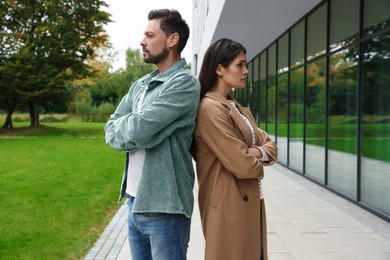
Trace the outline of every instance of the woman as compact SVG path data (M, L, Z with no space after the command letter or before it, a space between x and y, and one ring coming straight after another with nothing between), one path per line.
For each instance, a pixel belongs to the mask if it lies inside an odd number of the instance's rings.
M269 139L266 133L258 128L250 111L241 107L236 100L231 97L230 92L233 88L245 88L248 73L245 47L238 43L224 38L213 43L208 49L205 54L199 77L201 85L201 101L198 114L197 125L194 136L195 144L195 154L199 191L199 205L201 216L202 226L206 244L205 255L205 260L252 260L267 259L267 251L265 210L261 184L264 174L263 166L275 164L277 157L277 145Z

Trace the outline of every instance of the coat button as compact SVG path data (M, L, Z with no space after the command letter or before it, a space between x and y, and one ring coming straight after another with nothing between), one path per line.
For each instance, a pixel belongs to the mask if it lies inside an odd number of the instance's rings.
M248 201L248 197L249 196L245 195L244 194L243 199L245 202Z

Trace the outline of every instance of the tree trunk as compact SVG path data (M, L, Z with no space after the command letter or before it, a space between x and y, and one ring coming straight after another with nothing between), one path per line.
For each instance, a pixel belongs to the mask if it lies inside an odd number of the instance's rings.
M7 115L4 123L2 127L2 128L6 129L8 128L13 129L12 116L13 113L15 109L16 105L16 98L12 98L14 99L9 99L5 101L7 109Z
M39 107L37 103L35 102L29 102L29 106L30 122L30 126L34 127L35 126L39 126Z

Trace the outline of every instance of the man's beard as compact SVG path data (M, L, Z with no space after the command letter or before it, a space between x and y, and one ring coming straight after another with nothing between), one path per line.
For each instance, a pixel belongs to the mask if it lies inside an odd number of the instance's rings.
M144 57L144 62L148 63L157 64L161 62L163 60L168 56L169 52L167 48L164 48L161 53L155 56L154 56L151 55L147 58Z

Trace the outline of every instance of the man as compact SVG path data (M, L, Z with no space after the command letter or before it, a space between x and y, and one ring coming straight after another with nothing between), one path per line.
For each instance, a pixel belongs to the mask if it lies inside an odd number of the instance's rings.
M199 102L200 90L199 82L186 67L186 60L180 57L189 37L189 28L186 22L176 10L160 9L151 11L148 15L148 23L141 43L144 61L156 65L157 69L153 72L142 77L132 84L127 95L123 97L115 112L108 121L105 127L107 144L118 150L126 152L126 164L122 184L120 199L127 196L128 212L129 240L132 258L134 260L146 259L163 260L185 259L190 235L190 224L194 201L193 195L194 173L190 151Z

